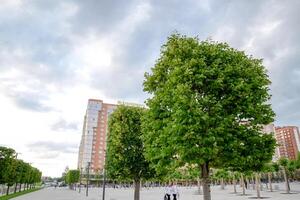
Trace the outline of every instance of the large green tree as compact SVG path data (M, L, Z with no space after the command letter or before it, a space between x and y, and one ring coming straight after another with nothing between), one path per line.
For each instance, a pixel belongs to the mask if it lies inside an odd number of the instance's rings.
M10 181L10 177L9 177L12 170L11 169L12 163L13 165L13 160L15 159L16 153L14 149L9 148L0 146L0 184L7 183Z
M10 148L4 147L0 147L0 184L3 183L7 184L7 190L6 194L10 193L9 192L9 188L13 185L14 181L14 176L16 172L16 162L15 160L16 154L15 150Z
M139 200L140 188L140 183L141 179L147 179L151 177L151 171L149 167L149 163L145 159L143 154L144 152L144 146L141 137L141 129L142 117L145 111L144 108L121 105L110 115L109 121L109 134L108 138L107 159L107 163L106 167L109 177L113 179L122 180L130 180L134 181L135 188L134 195L134 200Z
M209 175L210 167L225 168L236 168L249 166L249 170L255 168L259 169L263 162L268 162L271 158L274 150L275 142L271 135L262 134L261 125L273 122L274 113L268 103L270 96L268 92L270 81L261 60L248 56L243 52L232 48L225 43L221 43L210 41L199 41L198 39L174 34L168 38L167 42L162 48L160 56L151 72L145 74L144 91L150 92L151 96L146 103L149 109L146 113L144 125L144 140L146 152L146 158L150 160L157 170L161 171L167 165L190 163L200 166L204 196L204 200L210 200Z

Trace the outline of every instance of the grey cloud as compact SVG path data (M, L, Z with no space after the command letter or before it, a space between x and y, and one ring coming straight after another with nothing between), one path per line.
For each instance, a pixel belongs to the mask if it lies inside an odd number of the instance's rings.
M79 150L78 149L76 144L64 143L55 142L49 141L37 141L26 146L30 149L28 150L39 153L42 152L49 152L54 154L57 153L75 153Z
M121 33L124 38L118 45L118 48L115 56L113 59L116 66L114 71L109 72L106 74L101 74L95 73L91 78L91 85L96 88L100 88L109 96L113 98L132 98L137 96L141 99L145 99L147 95L143 93L142 84L144 77L144 72L148 70L154 63L158 56L161 45L166 40L167 36L176 30L186 33L196 33L201 29L200 26L195 26L195 21L206 21L208 18L208 12L199 5L195 5L195 1L187 1L183 4L179 1L150 1L150 13L144 13L150 17L136 26L133 33L128 32ZM136 9L140 4L135 4Z
M2 46L1 45L0 50L8 52L7 55L13 50L18 49L26 54L26 58L23 61L29 62L22 67L18 67L18 70L31 75L37 79L49 82L60 82L65 80L72 72L66 64L66 57L72 46L67 35L68 31L64 24L65 21L61 22L61 20L68 20L63 18L63 7L60 7L58 1L55 8L43 10L36 10L34 4L27 4L22 7L24 10L28 10L28 12L22 10L18 17L6 18L4 17L10 13L5 13L0 14L0 35ZM16 66L12 65L2 65L9 69ZM15 54L11 56L17 57ZM6 58L5 57L0 59L2 60Z
M38 152L36 158L41 159L54 159L58 157L59 157L60 154L57 152Z
M254 43L255 47L254 49L256 54L262 57L270 66L267 65L272 83L271 87L272 99L272 105L277 115L276 122L281 125L300 125L299 119L300 115L299 111L300 99L299 93L296 91L300 91L300 81L299 77L300 73L300 45L299 41L300 29L299 25L300 15L299 11L300 5L300 1L291 1L289 5L283 2L275 4L275 0L268 4L270 9L265 8L264 12L266 13L269 9L273 11L273 14L265 15L265 16L270 18L270 22L278 22L278 26L267 36L257 36L258 40Z
M37 91L31 90L23 91L19 91L14 87L17 87L18 83L14 84L9 84L5 86L7 87L4 91L9 98L20 108L33 111L40 112L46 112L55 110L55 108L53 108L47 105L43 102L48 99L47 98L43 91Z
M32 96L29 94L25 94L27 93L23 94L22 94L14 96L13 99L15 101L16 105L22 108L35 111L42 112L46 112L52 110L51 108L41 103L38 99L34 99L34 96Z
M69 64L69 54L74 45L70 42L68 26L68 16L65 16L65 8L62 1L36 1L32 0L27 3L23 3L19 9L13 10L3 10L0 14L0 71L6 73L14 70L18 72L18 77L6 77L4 82L0 81L0 86L4 87L6 93L15 103L19 107L35 111L49 111L53 109L44 104L44 101L48 99L49 91L48 93L46 85L53 85L60 89L63 86L68 86L73 80L75 68ZM15 88L22 85L30 90L17 91ZM32 84L33 81L38 84Z
M210 37L228 42L231 46L241 49L252 39L253 45L246 52L262 58L268 63L269 74L273 83L271 87L273 107L277 114L277 123L290 123L300 125L297 113L299 109L299 96L296 91L300 91L299 85L300 29L299 23L300 19L300 1L292 0L287 3L283 1L276 1L272 0L262 1L257 0L251 1L226 0L221 2L216 0L206 1L189 0L184 2L178 0L154 1L124 1L68 0L63 2L74 6L78 9L73 16L64 16L64 8L61 1L32 1L26 7L19 16L7 17L9 13L0 14L0 71L3 66L7 69L15 63L10 59L4 59L3 55L7 55L3 51L7 52L19 48L28 53L26 60L19 59L18 62L29 62L26 66L21 69L24 73L30 74L32 78L42 81L41 88L48 83L53 83L63 87L72 86L75 68L68 62L74 58L70 57L70 52L77 44L69 38L73 36L84 38L89 32L93 32L97 37L105 38L113 34L119 35L118 40L113 41L116 47L113 59L113 69L105 72L93 72L89 80L91 86L102 91L110 98L125 99L144 99L148 96L142 90L143 74L152 67L159 55L160 46L165 42L168 35L176 30L181 33L193 36L198 35L201 40ZM131 31L124 29L121 33L119 28L127 17L135 12L140 4L147 2L150 6L148 13L141 13L148 16ZM261 34L257 29L264 29L267 23L279 22L279 26L266 35ZM26 103L26 97L15 95L20 101L38 110L41 105L37 103ZM43 95L36 97L39 101L43 100ZM69 126L61 122L60 126ZM1 60L6 62L1 64Z
M78 12L76 16L72 20L72 28L74 32L81 33L85 33L91 31L96 31L100 35L104 36L108 33L113 32L114 30L120 23L130 12L134 12L134 7L141 1L135 0L128 1L126 0L104 0L100 1L96 0L89 0L85 1L77 0L72 1L77 4L78 8Z
M63 119L59 119L58 121L51 126L51 129L55 131L61 131L74 130L78 130L78 124L74 122L67 122L67 121Z
M144 72L149 70L154 64L159 55L160 48L168 36L175 31L185 34L197 36L204 39L210 36L215 31L223 16L227 15L227 9L232 9L230 2L226 1L222 4L215 1L203 1L203 4L196 1L190 0L183 4L182 1L149 1L150 5L149 17L142 23L135 27L135 31L131 33L122 33L124 39L118 45L117 53L114 58L116 67L114 71L109 72L106 74L101 74L95 73L91 78L91 85L96 88L101 88L106 94L112 98L130 98L138 96L141 100L148 96L142 92L142 85L144 77ZM229 21L236 19L234 15ZM251 18L250 14L244 18ZM258 6L253 6L252 11ZM207 4L203 6L205 2Z

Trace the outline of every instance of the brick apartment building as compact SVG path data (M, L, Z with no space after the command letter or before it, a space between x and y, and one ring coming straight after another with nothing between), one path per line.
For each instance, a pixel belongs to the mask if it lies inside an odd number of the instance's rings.
M298 153L300 150L300 136L298 127L294 126L284 126L282 127L276 127L275 130L275 138L276 138L279 150L280 157L285 157L291 159L297 159Z
M84 119L81 142L79 147L78 164L78 169L83 170L84 174L89 162L90 164L90 173L95 173L103 170L104 165L105 161L106 139L108 126L108 118L109 114L113 112L113 111L118 105L105 103L101 100L93 99L89 99L86 112Z

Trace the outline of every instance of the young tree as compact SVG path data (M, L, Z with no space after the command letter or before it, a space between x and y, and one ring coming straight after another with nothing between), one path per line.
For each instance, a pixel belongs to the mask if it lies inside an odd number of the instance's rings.
M297 160L289 160L288 162L287 169L289 173L289 177L292 177L290 178L295 179L295 173L297 169Z
M113 179L124 180L132 179L134 182L135 189L134 194L134 200L139 200L140 188L140 183L141 179L146 179L151 177L152 173L149 167L149 163L145 159L143 154L144 152L144 147L143 143L141 139L141 119L145 111L143 108L120 105L111 115L109 121L109 134L108 139L107 160L107 164L106 168L108 172L108 176Z
M80 171L78 170L69 170L66 175L66 183L70 185L68 186L73 189L74 189L74 184L78 182L80 177Z
M275 173L274 163L268 163L264 166L263 171L267 173L269 185L269 188L270 192L273 192L272 181L272 175L274 171Z
M237 193L237 191L236 187L237 181L241 176L239 172L230 171L230 176L232 180L233 185L233 189L234 189L233 193Z
M21 184L22 172L23 162L22 160L18 160L17 158L15 165L16 165L15 169L15 173L13 174L15 186L14 193L18 192L17 191L18 183Z
M29 180L31 167L29 163L24 163L22 170L22 172L21 183L24 184L23 190L27 189L26 188L27 183L28 185ZM21 184L19 190L20 192L21 190Z
M283 157L284 158L280 158L278 162L279 162L279 164L282 168L283 173L285 181L286 193L290 193L290 187L288 175L288 169L287 169L289 161L288 159Z
M144 127L144 140L146 152L146 156L158 171L162 166L176 162L200 165L203 186L204 200L211 200L209 174L210 167L223 168L237 167L252 162L264 163L270 160L274 151L275 141L271 135L266 135L261 132L261 124L267 124L273 121L274 113L268 103L270 96L268 92L270 81L261 60L248 56L244 52L235 50L226 44L209 41L200 42L197 38L191 38L173 34L162 48L160 56L150 73L145 73L144 90L150 93L151 97L146 102L149 109L146 113Z
M219 169L215 172L214 176L219 180L220 180L221 185L221 189L223 190L225 189L225 185L224 181L229 178L229 172L224 169Z

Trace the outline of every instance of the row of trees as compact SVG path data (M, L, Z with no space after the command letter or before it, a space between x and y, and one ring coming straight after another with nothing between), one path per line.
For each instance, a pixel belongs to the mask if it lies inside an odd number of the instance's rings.
M290 193L289 181L299 179L300 181L300 177L297 173L300 168L300 155L297 160L289 160L286 158L282 158L275 162L265 164L261 172L255 172L249 171L242 173L221 169L215 170L214 171L212 178L215 182L219 182L223 190L224 188L225 182L234 184L234 193L236 193L236 180L240 179L240 183L243 188L243 194L245 194L245 183L252 183L254 189L256 188L257 192L257 197L260 197L260 189L262 189L262 184L261 179L266 184L266 188L273 193L273 189L272 182L275 181L279 181L284 180L286 184L286 193ZM242 177L246 178L242 183ZM256 187L254 185L255 182Z
M9 148L0 146L0 184L4 184L7 185L7 189L6 193L8 196L10 188L10 187L14 186L14 192L21 191L22 189L22 184L23 186L23 190L31 189L33 186L34 188L36 183L41 182L41 177L42 173L36 168L32 167L30 164L23 161L19 159L17 159L17 154L14 149Z
M80 178L80 171L78 170L68 170L66 173L64 178L65 178L66 185L67 183L71 189L75 189L76 191L76 183L78 183Z
M210 200L210 177L212 168L225 169L243 173L248 171L261 172L265 164L271 161L275 148L276 142L271 134L263 134L261 125L273 122L275 115L269 103L270 98L269 89L270 81L261 60L247 55L243 52L232 48L225 43L221 43L210 41L200 41L196 38L191 38L177 34L169 36L167 43L162 47L160 56L150 73L145 73L144 90L152 96L146 101L147 109L135 107L120 106L111 114L109 122L109 131L107 157L107 167L109 176L116 180L133 180L135 184L134 200L139 200L139 185L141 179L164 179L177 169L192 168L202 181L204 200Z

